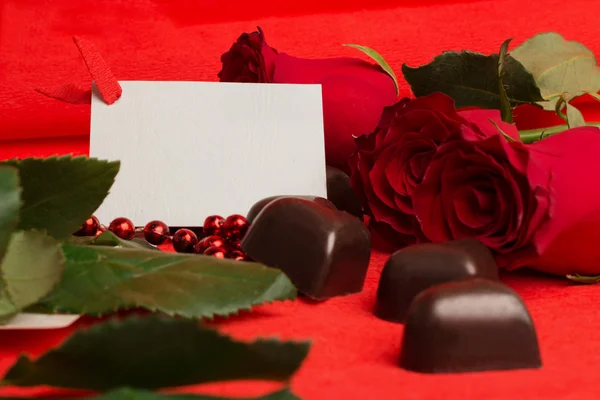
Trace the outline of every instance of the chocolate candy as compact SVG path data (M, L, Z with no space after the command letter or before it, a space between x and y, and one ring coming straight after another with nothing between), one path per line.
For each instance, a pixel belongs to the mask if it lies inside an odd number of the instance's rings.
M326 166L327 188L327 198L340 210L345 211L363 220L363 209L361 203L350 185L350 177L342 171L334 167Z
M317 202L299 198L285 197L270 202L256 217L241 244L243 251L254 260L282 270L291 280L299 291L314 299L320 300L361 291L369 263L370 253L370 233L361 221L350 214L329 208Z
M255 203L247 214L246 218L251 224L257 216L262 210L266 206L273 201L282 198L298 198L313 201L331 209L337 209L333 203L326 199L321 197L313 196L272 196L261 200Z
M327 166L326 168L327 186L327 199L315 196L295 195L284 195L272 196L261 200L255 203L247 214L246 218L251 224L264 207L274 200L285 197L299 198L314 201L327 207L345 211L363 220L363 211L359 200L350 185L350 180L349 176L339 169Z
M424 290L432 286L443 283L473 277L478 277L498 280L497 266L491 253L485 246L475 239L463 239L439 244L427 243L410 246L396 252L389 258L384 267L380 278L375 309L375 315L382 319L397 322L402 322L414 297Z
M541 361L537 338L532 320L523 302L515 292L501 283L483 279L470 279L464 281L448 283L432 287L421 293L415 298L408 312L401 349L400 366L411 371L429 373L459 372L531 368L541 367Z

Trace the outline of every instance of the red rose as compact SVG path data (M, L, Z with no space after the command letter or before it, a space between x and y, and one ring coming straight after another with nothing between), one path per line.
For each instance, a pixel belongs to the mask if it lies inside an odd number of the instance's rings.
M247 33L243 33L232 46L230 50L222 55L221 60L223 65L221 71L217 74L221 82L241 82L264 83L272 82L277 51L266 43L263 32L259 26L257 32Z
M473 236L496 252L499 265L514 268L527 265L545 271L558 274L575 273L600 274L600 253L598 246L600 235L600 185L596 184L599 171L598 156L600 152L600 130L594 127L583 127L564 132L530 145L508 141L498 134L479 141L456 140L442 145L432 160L421 184L416 187L413 196L414 209L426 238L436 242Z
M351 179L352 186L362 199L366 210L374 222L373 228L386 231L383 235L400 244L411 244L424 238L419 224L415 216L412 196L416 186L420 184L432 158L441 144L449 140L458 139L478 140L493 135L499 135L497 128L488 120L492 119L502 126L503 130L517 139L519 134L512 125L502 124L498 112L489 110L476 110L457 113L452 99L441 93L434 93L414 100L404 99L385 109L378 125L374 132L356 139L357 150L350 159Z
M327 164L348 171L348 159L355 149L353 137L370 132L374 129L381 115L383 108L397 102L397 97L393 80L379 66L354 58L306 59L294 57L282 52L276 59L274 83L309 84L322 84L325 140L325 147Z

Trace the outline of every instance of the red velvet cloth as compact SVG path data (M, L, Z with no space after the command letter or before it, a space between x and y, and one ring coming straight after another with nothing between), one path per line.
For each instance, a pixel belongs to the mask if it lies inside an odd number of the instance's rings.
M356 43L372 47L381 52L399 75L402 62L412 65L424 63L445 49L495 52L505 38L514 37L514 46L537 32L557 30L569 39L579 40L600 55L600 30L596 0L572 0L567 4L558 0L505 0L485 1L420 0L272 1L155 0L0 0L0 158L52 155L58 153L87 154L89 143L89 105L69 105L42 96L33 89L68 82L89 85L89 75L71 39L75 34L93 42L119 80L216 80L220 56L242 32L254 30L257 24L264 28L268 42L279 50L302 57L361 56L354 50L340 46L344 43ZM315 305L299 301L264 306L254 313L217 322L222 329L238 337L277 336L288 339L312 339L314 345L305 365L291 383L294 390L307 399L460 399L471 398L498 399L592 399L598 397L597 370L600 365L600 319L596 308L600 298L600 286L577 286L560 279L521 271L504 275L503 279L520 293L533 315L538 331L544 365L540 370L429 376L406 372L396 366L403 326L377 320L371 313L378 277L386 254L374 253L364 292ZM36 355L64 339L74 328L48 332L0 332L0 373L9 367L21 351ZM189 389L196 392L242 395L259 394L277 385L244 382L208 385ZM515 120L522 129L561 122L530 109ZM62 392L41 388L29 389L1 388L0 395L58 394ZM599 104L587 99L577 103L589 120L600 120ZM407 84L401 83L401 94L408 94ZM94 321L83 320L80 327Z

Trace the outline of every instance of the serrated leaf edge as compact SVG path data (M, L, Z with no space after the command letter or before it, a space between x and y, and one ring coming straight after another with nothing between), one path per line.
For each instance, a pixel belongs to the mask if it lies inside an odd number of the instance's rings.
M105 316L120 311L125 311L137 309L142 309L153 312L158 312L173 317L181 317L189 319L207 319L211 320L217 317L228 317L234 315L238 315L242 311L251 311L255 307L282 301L292 301L296 299L297 295L297 291L289 278L284 272L276 268L273 268L260 263L252 262L256 266L266 269L279 272L272 282L258 297L258 301L251 302L248 306L232 307L224 307L217 312L203 312L198 314L175 312L164 310L158 307L150 307L139 304L132 304L127 306L119 307L105 313L80 312L74 309L62 307L47 307L47 309L55 313L73 313L97 317ZM266 293L272 289L275 285L282 284L280 280L287 280L292 290L288 296L276 299L268 300L262 300ZM179 254L173 255L169 253L162 253L161 256L166 258L171 257L184 258L207 257L207 256L188 254ZM118 248L120 252L151 252L154 257L156 256L153 250L146 249ZM64 247L95 247L93 246L79 246L68 243L63 243L61 247L61 252L64 258ZM181 260L173 260L172 262L165 264L162 268L178 264ZM232 263L231 260L222 260L211 258L211 262L223 262ZM246 266L241 265L242 269ZM240 263L239 261L234 263Z
M64 341L44 353L36 358L31 357L25 353L21 353L15 363L11 366L7 372L22 359L31 364L48 355L60 348L67 342L77 336L86 336L100 333L106 329L125 329L130 325L134 325L143 320L155 319L165 324L180 324L185 322L189 323L191 320L181 320L174 318L155 314L147 316L139 316L133 315L122 319L115 317L101 323L81 328L76 331ZM212 333L215 337L229 340L235 343L243 343L249 345L265 343L276 344L280 346L286 346L293 345L305 347L305 353L303 360L306 358L312 344L312 340L281 340L276 337L257 337L249 342L244 342L223 333L213 328L201 323L195 326L197 329ZM2 379L0 386L5 385L11 385L10 381Z
M491 55L486 55L482 53L466 50L461 50L460 52L456 51L444 51L440 54L433 57L432 61L415 67L411 67L406 63L402 64L402 69L404 76L404 69L408 70L413 71L423 67L430 64L435 61L439 58L447 54L453 54L458 55L467 54L477 56L485 57L489 57ZM536 102L531 102L520 100L515 99L511 99L512 103L521 105L524 104L536 105L542 107ZM531 76L534 82L533 75L523 66L524 70ZM407 80L411 89L414 93L413 85ZM486 93L496 95L495 93L483 91ZM540 99L545 100L540 93ZM523 65L519 61L515 59L519 64ZM466 88L472 90L474 88ZM537 82L536 85L537 88ZM539 93L539 87L538 90Z

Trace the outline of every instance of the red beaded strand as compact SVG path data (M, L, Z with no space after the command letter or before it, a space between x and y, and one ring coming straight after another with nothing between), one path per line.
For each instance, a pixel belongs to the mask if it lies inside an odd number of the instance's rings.
M211 235L217 235L221 232L221 228L225 221L221 216L213 215L206 218L203 227L203 233L208 236Z
M72 235L76 236L95 236L100 227L100 223L98 219L94 216L93 216L89 218L81 225L81 226L80 230L79 230Z
M192 253L198 241L197 235L192 231L188 229L178 229L174 234L172 239L172 243L174 248L177 252L184 253Z
M141 232L148 243L157 246L170 240L176 252L201 254L218 258L227 258L242 261L250 261L249 257L242 251L240 243L247 231L250 225L246 218L237 214L224 218L216 214L206 218L203 227L203 237L199 238L192 230L183 228L178 230L171 235L169 228L164 222L157 220L151 221L145 225L143 229L136 229L132 221L122 217L114 219L110 224L108 228L101 224L95 216L89 217L74 235L79 236L98 236L108 229L121 239L130 240L135 236L137 232Z
M223 223L222 228L224 234L223 236L228 240L233 241L240 240L245 234L249 228L249 224L246 218L240 215L235 214L227 217Z
M213 246L214 247L210 247L204 251L204 255L212 256L218 258L224 258L228 257L226 251L222 248Z
M110 224L108 228L112 232L119 237L123 239L128 240L132 239L135 235L135 227L132 221L124 217L120 217L113 220Z
M144 237L148 243L152 244L157 246L163 244L169 237L169 227L162 221L155 220L148 223L143 229Z

